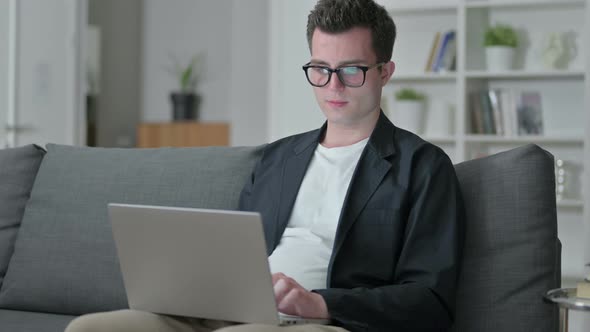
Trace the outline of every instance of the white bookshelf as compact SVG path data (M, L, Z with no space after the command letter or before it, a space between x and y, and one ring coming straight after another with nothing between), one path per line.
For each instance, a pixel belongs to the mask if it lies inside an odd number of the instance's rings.
M556 79L561 78L584 79L585 75L585 72L581 70L519 70L496 72L488 72L484 70L473 70L465 73L465 78L482 79L516 79L520 80L537 79Z
M545 7L570 6L583 6L586 2L583 0L519 0L521 1L511 0L508 1L504 0L465 0L465 7L470 8L498 8L502 7L515 8L523 8L530 7L534 8Z
M437 144L454 144L456 140L456 138L452 136L425 136L424 138L430 142Z
M427 13L431 12L436 13L443 11L457 11L457 1L438 1L434 0L428 1L405 1L387 0L382 1L377 1L388 8L388 10L393 11L397 13Z
M455 73L417 73L415 74L396 74L394 79L397 81L454 81L457 77Z
M509 136L487 135L477 135L471 134L465 136L465 141L468 142L493 143L504 143L508 144L512 143L516 144L537 143L561 144L578 145L583 146L584 142L584 137L564 136L544 136L538 135L532 136Z
M389 10L399 30L393 58L396 63L396 72L384 91L390 110L395 108L394 92L398 89L409 87L426 94L428 102L427 122L432 105L448 105L454 109L454 131L446 135L432 135L423 131L422 136L445 150L455 163L531 143L537 144L552 153L556 158L570 161L590 172L590 106L589 102L590 44L590 12L588 1L580 0L461 0L449 1L377 0ZM482 89L513 89L539 92L542 100L544 134L531 136L505 136L472 134L468 93ZM584 276L585 250L590 250L585 237L590 234L590 221L585 221L590 215L590 181L587 176L580 176L587 195L557 201L559 236L563 243L562 258L562 276L564 280L575 279ZM491 72L486 69L483 36L485 28L496 23L508 24L516 28L520 42L514 71ZM425 72L425 67L435 35L452 29L456 30L457 50L456 71L440 73ZM551 32L570 33L576 45L575 54L565 68L549 69L544 66L541 57L541 47L544 37ZM394 112L391 117L395 124Z

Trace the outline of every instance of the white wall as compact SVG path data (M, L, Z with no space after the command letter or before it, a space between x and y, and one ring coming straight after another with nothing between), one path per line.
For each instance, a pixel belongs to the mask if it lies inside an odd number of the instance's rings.
M585 230L584 235L585 256L584 263L590 262L590 178L590 170L586 169L583 177L584 181L583 185L584 201L584 226ZM585 134L586 136L584 150L584 164L586 168L590 164L590 141L590 96L588 92L590 89L590 77L585 76L585 92ZM590 68L590 45L590 2L586 1L585 31L584 29L585 34L581 38L585 46L586 62L586 74ZM583 328L578 331L586 331L590 330L590 315L586 312L579 312L576 314L583 317L579 319ZM589 269L587 267L585 271L588 274Z
M175 80L165 69L170 63L170 55L189 61L191 56L200 52L205 52L205 69L204 78L197 89L202 98L199 120L205 122L218 121L230 123L230 145L257 145L268 141L268 71L269 43L268 38L269 0L198 1L182 0L159 1L155 0L145 0L144 6L143 51L143 76L141 121L148 122L170 121L172 112L168 94L178 86Z
M310 56L306 38L306 27L308 14L315 4L316 0L300 0L296 1L284 0L273 0L270 7L271 17L271 43L270 48L271 66L270 81L271 85L269 91L270 96L269 131L271 140L317 128L323 124L324 117L316 103L312 88L307 81L301 66L309 61Z
M270 85L268 78L270 69L269 58L269 12L270 0L234 0L232 13L231 46L230 94L229 107L229 119L231 124L230 137L230 144L234 146L245 146L262 144L268 141L268 89Z
M102 147L125 146L134 146L136 124L140 121L141 65L142 6L144 1L138 0L90 0L88 9L89 23L100 27L101 35L101 73L100 92L97 97L97 145Z
M181 59L189 60L196 53L205 51L206 57L205 76L197 90L203 98L200 110L200 121L227 121L229 117L229 103L231 56L231 32L232 2L228 1L158 0L145 0L144 5L143 54L142 120L148 122L171 121L172 111L168 93L177 88L176 80L165 69L170 63L170 53Z

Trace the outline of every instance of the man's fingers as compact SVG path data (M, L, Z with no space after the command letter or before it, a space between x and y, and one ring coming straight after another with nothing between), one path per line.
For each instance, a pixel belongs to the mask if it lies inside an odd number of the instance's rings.
M303 309L299 307L304 304L300 303L300 302L304 301L307 290L293 279L282 273L276 273L272 275L274 293L278 310L286 314L297 315L298 316Z
M280 273L276 273L272 274L272 282L274 286L278 280L283 279L288 277L284 274L279 272Z
M272 275L273 285L277 307L280 312L291 315L314 318L329 318L330 316L324 300L321 295L313 293L308 291L293 279L282 273L276 273Z
M279 311L285 314L292 315L300 315L300 308L298 308L298 305L304 295L305 290L298 288L291 288L284 296L280 302L279 301L277 307Z
M289 282L289 278L278 278L276 282L273 287L277 304L281 302L286 295L290 292L293 287L292 283Z

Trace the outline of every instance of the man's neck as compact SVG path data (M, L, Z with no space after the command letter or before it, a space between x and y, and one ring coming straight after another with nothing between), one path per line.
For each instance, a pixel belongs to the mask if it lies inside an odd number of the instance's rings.
M377 112L377 117L369 119L364 122L354 124L346 125L335 123L328 121L326 131L322 140L321 143L324 147L331 148L351 145L370 137L375 127L379 117Z

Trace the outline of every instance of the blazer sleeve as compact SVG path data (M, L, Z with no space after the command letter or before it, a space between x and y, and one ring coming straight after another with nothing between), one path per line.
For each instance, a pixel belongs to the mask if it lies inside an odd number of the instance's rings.
M243 211L253 211L252 200L252 195L256 174L259 172L264 154L265 149L267 145L256 148L254 153L256 160L254 167L249 176L245 184L240 193L238 204L238 210Z
M332 319L338 324L352 331L445 331L452 325L454 314L455 293L464 238L464 207L457 178L451 161L444 153L427 149L411 166L413 170L408 191L409 206L402 251L397 260L393 282L389 285L373 288L364 288L342 289L335 288L316 290L325 299Z
M252 192L255 175L255 171L253 171L248 178L248 179L241 192L239 198L238 210L243 211L250 211L251 209L251 202Z

